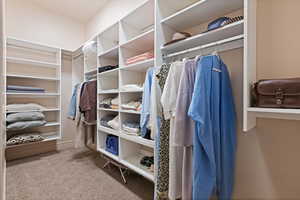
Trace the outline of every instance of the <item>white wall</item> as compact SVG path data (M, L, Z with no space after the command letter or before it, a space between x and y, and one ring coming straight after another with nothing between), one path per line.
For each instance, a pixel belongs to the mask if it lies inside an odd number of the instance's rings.
M79 47L85 40L85 25L70 18L63 16L59 16L59 15L40 7L31 2L24 0L7 0L7 6L6 4L7 12L6 17L7 31L7 35L21 39L28 40L50 45L59 47L68 50L74 50Z
M5 198L5 178L6 176L5 171L6 165L4 153L5 153L4 146L5 137L4 130L4 124L6 124L2 121L4 118L4 107L5 103L4 92L4 73L5 63L3 58L5 57L5 38L4 17L4 6L5 8L4 0L0 0L0 39L1 37L0 44L0 200L4 200Z
M107 2L107 3L103 8L99 10L98 14L92 18L86 26L86 40L90 39L98 33L115 23L125 16L132 10L146 1L144 0L112 0Z

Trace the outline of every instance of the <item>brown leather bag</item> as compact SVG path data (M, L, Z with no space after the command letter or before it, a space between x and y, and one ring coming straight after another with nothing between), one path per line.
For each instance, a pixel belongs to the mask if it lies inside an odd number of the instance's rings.
M267 108L300 108L300 78L293 78L291 79L283 79L265 80L261 80L254 84L252 88L252 102L253 106Z

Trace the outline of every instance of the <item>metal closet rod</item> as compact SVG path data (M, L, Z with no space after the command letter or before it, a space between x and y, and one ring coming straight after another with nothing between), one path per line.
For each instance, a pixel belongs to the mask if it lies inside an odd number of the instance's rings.
M185 54L187 54L198 51L204 50L209 48L218 46L223 45L244 39L244 35L239 35L237 36L236 36L222 40L204 45L203 45L196 47L173 53L169 54L164 54L164 59L168 59L174 57ZM243 44L239 43L237 43L237 44L230 47L224 47L223 49L219 48L215 49L215 51L221 52L243 47Z

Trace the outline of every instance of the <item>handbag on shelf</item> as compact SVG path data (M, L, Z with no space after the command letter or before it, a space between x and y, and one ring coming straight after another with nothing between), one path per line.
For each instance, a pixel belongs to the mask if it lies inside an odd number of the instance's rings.
M252 85L252 102L253 106L265 108L283 108L300 109L300 78L293 78L289 79L279 79L261 80Z

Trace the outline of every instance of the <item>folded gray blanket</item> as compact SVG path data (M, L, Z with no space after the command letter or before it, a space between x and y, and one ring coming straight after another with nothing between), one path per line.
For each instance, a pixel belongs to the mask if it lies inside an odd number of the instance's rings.
M7 123L11 123L21 121L30 121L45 120L45 115L41 112L22 112L20 113L15 113L7 115L6 119Z
M35 121L21 121L12 123L7 125L7 131L17 131L26 129L31 128L39 127L44 126L47 122L43 120L39 120Z
M23 86L9 85L7 86L7 90L11 90L24 91L45 91L45 89L36 87Z

